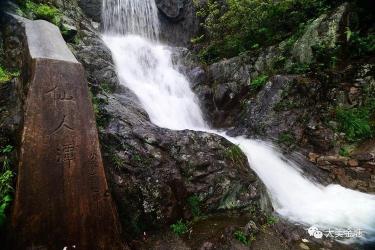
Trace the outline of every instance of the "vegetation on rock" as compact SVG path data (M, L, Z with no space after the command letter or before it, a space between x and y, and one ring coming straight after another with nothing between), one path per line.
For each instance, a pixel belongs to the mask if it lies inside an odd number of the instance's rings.
M298 0L276 1L252 0L228 0L224 1L216 0L208 0L207 4L201 8L198 14L204 20L202 25L205 31L204 36L194 41L202 45L201 56L205 61L210 62L223 58L233 57L248 50L258 49L259 47L271 45L281 41L296 32L299 26L304 24L308 20L319 15L331 7L330 1L322 0Z
M202 214L201 210L200 209L201 202L198 196L194 195L188 198L187 202L190 208L192 214L195 218L201 216Z
M173 233L174 233L179 236L180 236L188 232L189 229L188 228L187 224L185 223L181 220L178 221L174 224L173 224L170 226Z
M260 75L252 81L251 84L250 84L253 89L259 89L261 88L267 83L268 77L267 75Z
M27 15L33 15L36 19L40 19L48 21L58 26L60 26L61 22L61 12L56 8L50 5L37 3L34 2L29 0L25 0L27 1L19 1L20 7L21 5L21 10Z
M11 80L12 78L17 77L19 76L19 72L15 71L16 72L9 72L6 68L1 65L0 66L0 84Z
M10 155L14 148L10 145L0 148L0 227L2 227L5 222L6 218L7 211L13 199L13 182L14 174L11 168L11 164Z

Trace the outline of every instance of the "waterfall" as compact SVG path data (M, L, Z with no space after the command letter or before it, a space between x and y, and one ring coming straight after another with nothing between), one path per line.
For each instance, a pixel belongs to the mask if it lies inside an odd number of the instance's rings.
M128 33L140 35L149 39L156 40L159 34L159 22L155 0L104 0L102 8L102 18L105 32L109 34L119 34L123 35Z
M266 186L276 212L292 221L304 224L308 226L315 225L320 228L338 228L343 229L352 228L364 230L368 238L375 233L375 196L348 189L338 185L323 186L313 182L303 176L300 169L281 155L272 144L240 137L234 138L209 128L204 121L197 99L192 91L186 78L173 67L170 50L156 41L158 32L157 10L152 0L106 0L104 4L104 26L106 30L103 39L112 52L113 56L121 82L136 94L144 108L148 113L152 122L158 126L174 130L187 129L219 134L239 146L248 158L250 166L258 175Z

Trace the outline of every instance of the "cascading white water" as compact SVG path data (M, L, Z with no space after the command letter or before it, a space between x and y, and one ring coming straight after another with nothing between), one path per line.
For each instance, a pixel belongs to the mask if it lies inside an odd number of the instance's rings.
M159 23L157 13L157 8L154 0L104 0L102 8L102 17L105 31L107 33L124 35L128 33L141 35L143 37L154 40L158 38L159 32Z
M185 77L173 68L171 57L171 52L164 46L135 35L128 35L124 37L114 36L105 36L104 40L110 48L114 54L114 58L120 80L124 84L136 94L153 123L159 126L177 130L188 129L198 129L207 128L204 121L197 99L191 90L188 82Z
M208 128L204 120L196 98L190 88L187 79L173 67L171 60L171 54L168 48L156 42L156 37L150 40L144 39L149 35L137 36L133 34L146 34L148 28L143 25L129 24L139 21L131 15L127 17L126 13L135 12L155 15L145 18L148 20L157 20L156 7L148 1L130 0L115 1L124 6L104 5L105 26L110 32L105 32L103 39L112 51L121 82L135 93L149 115L152 122L161 127L172 129L187 129L204 131L221 135L240 147L247 156L251 167L258 175L266 186L270 194L274 208L281 215L293 221L309 225L316 225L322 228L345 228L349 227L364 230L369 235L375 234L375 196L344 188L338 185L323 186L312 182L304 177L298 167L288 161L270 144L241 137L234 138ZM129 27L137 26L140 30L129 28L114 35L111 26L120 26L124 23ZM108 6L122 11L112 19L110 15L114 10L108 10ZM154 11L139 10L139 8L148 8L153 5ZM157 21L151 24L151 28L158 27ZM126 8L134 8L135 5L137 9L123 9ZM106 2L113 2L113 0L107 0Z

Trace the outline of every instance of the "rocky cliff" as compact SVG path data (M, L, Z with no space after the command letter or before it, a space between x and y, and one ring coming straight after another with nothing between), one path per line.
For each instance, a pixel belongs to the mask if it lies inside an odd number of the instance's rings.
M118 210L124 237L132 249L302 249L325 247L332 249L352 249L332 241L315 240L305 245L306 231L301 227L271 216L272 210L266 188L249 166L246 158L236 145L217 135L191 131L175 131L159 128L152 123L133 92L120 84L110 52L101 39L101 12L102 0L83 0L55 1L34 0L35 4L44 3L53 8L54 16L43 15L19 1L12 1L2 6L2 10L29 19L44 19L57 25L72 52L85 69L92 98L105 170L111 192ZM371 53L354 57L350 56L354 45L348 37L348 29L362 24L357 15L365 15L350 2L337 5L311 20L296 34L270 45L257 47L233 57L210 62L202 60L199 53L202 45L190 42L206 34L200 25L203 17L196 15L209 1L175 0L156 0L161 26L161 41L180 48L173 48L176 67L187 76L193 89L199 98L207 120L216 128L227 128L230 134L271 140L296 161L303 163L306 174L324 184L335 183L369 193L375 193L375 151L373 133L359 135L342 125L348 114L355 120L359 110L370 109L368 116L373 127L374 111L371 105L375 97L374 57ZM23 67L22 56L25 52L20 45L25 38L18 26L2 14L0 40L0 65L7 68L8 75L0 83L0 162L10 162L9 169L14 172L18 163L18 151L6 149L20 147L20 130L24 121L24 102L28 92L27 85L19 76L29 69ZM1 193L2 204L6 204L5 215L9 217L11 209L10 199L15 191L11 188ZM185 236L179 237L170 232L170 224L186 226ZM241 243L241 235L252 242L253 248ZM6 184L14 187L15 178L14 174ZM1 234L3 238L8 227L3 225ZM373 33L373 27L366 27L366 32Z

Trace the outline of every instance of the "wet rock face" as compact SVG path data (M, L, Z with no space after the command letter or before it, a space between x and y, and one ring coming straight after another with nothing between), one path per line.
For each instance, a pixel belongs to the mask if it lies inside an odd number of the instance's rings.
M104 0L79 0L78 3L82 10L86 15L94 20L94 21L99 22L101 21L102 4Z
M120 85L113 66L110 52L105 46L96 32L87 26L82 32L86 33L81 43L73 46L75 54L84 65L95 97L98 103L97 123L100 127L99 135L109 183L117 205L126 235L130 238L138 233L167 225L181 218L189 219L193 216L191 199L195 200L199 211L205 214L246 209L250 207L260 208L260 197L266 197L262 183L250 168L244 155L231 143L219 136L200 132L188 131L172 131L159 128L153 125L134 94L125 87ZM114 92L104 92L100 89L108 82L115 84Z
M168 18L172 20L175 20L179 18L182 12L184 5L184 0L155 0L157 6L160 11Z
M260 208L259 199L263 189L262 185L254 173L249 170L245 156L226 140L218 136L205 133L190 131L173 131L157 128L148 121L147 117L138 110L138 116L129 115L131 110L137 109L130 99L117 94L108 98L108 104L105 108L108 115L112 118L102 135L102 143L108 164L111 178L111 184L124 219L133 226L132 231L142 230L142 225L147 224L152 227L171 223L180 218L192 218L192 209L189 199L196 197L200 211L205 214L223 211L230 209L239 209L251 206Z
M309 120L314 117L313 106L316 102L314 89L319 89L320 84L309 79L300 78L293 76L284 76L278 75L271 78L261 91L255 97L250 99L241 115L242 119L238 120L236 124L236 129L232 130L231 133L238 134L245 134L253 136L260 135L278 140L280 136L288 134L288 138L284 138L293 141L295 140L301 140L304 134L304 130L306 126L306 119ZM332 138L326 138L325 142ZM315 127L311 130L315 130Z
M196 12L193 0L156 0L157 6L159 10L160 30L161 28L160 36L162 41L168 44L176 46L185 46L189 44L191 39L196 35L199 29L199 21L196 16Z

